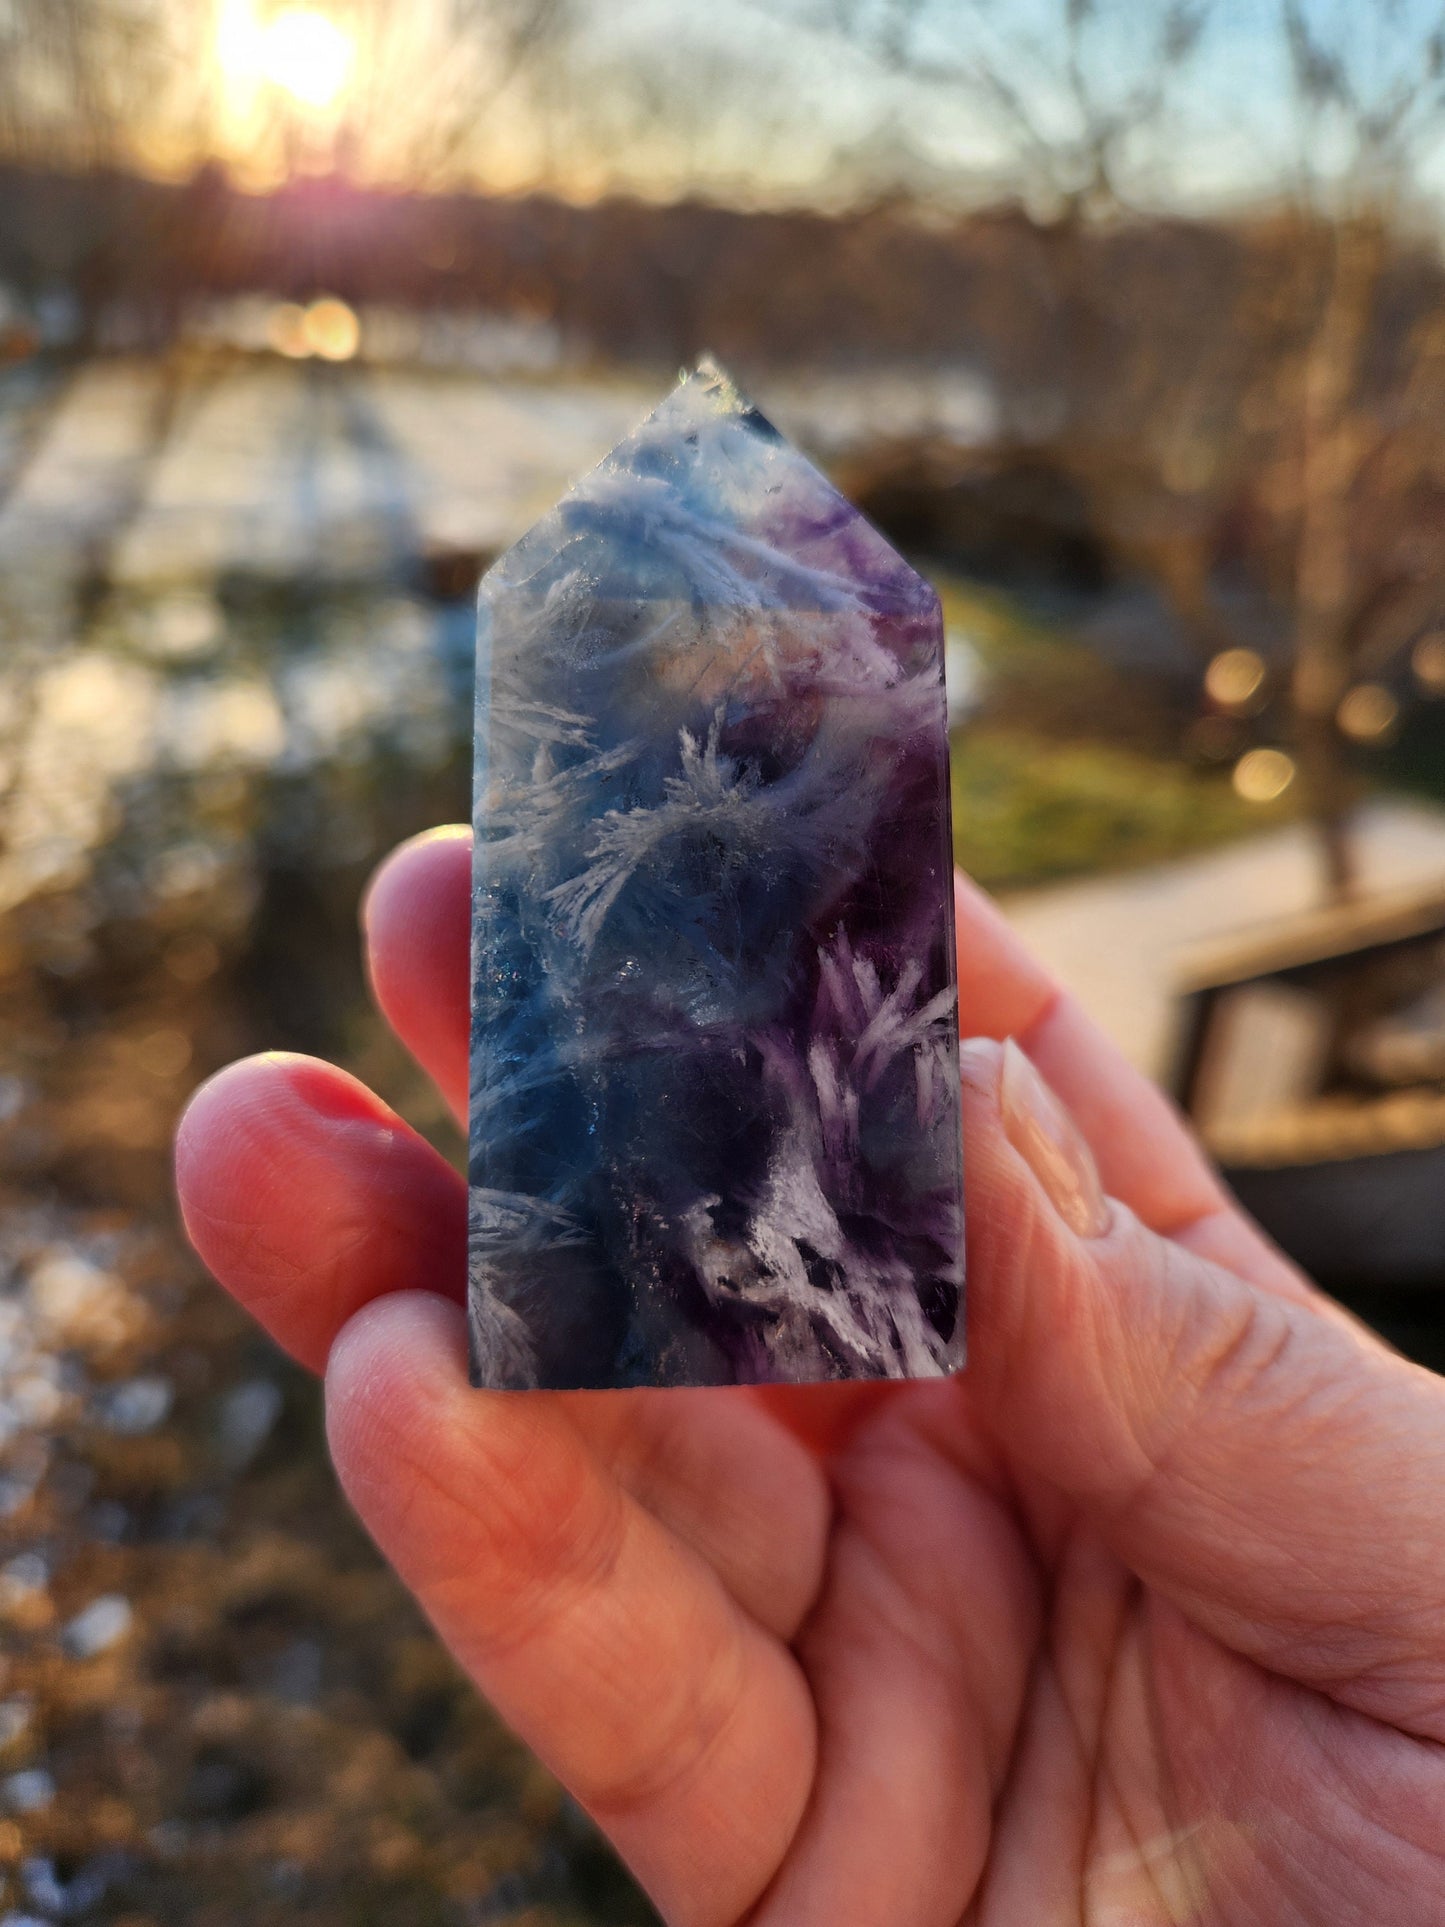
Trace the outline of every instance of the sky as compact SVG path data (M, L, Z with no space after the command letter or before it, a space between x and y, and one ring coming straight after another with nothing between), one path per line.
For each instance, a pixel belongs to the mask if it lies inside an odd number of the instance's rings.
M133 152L159 171L186 172L203 151L216 152L244 184L264 188L293 168L324 170L339 161L369 178L435 186L462 181L504 190L547 185L582 198L618 188L664 197L694 190L732 201L838 203L904 184L951 203L1018 193L1044 200L1086 172L1081 136L1085 123L1108 122L1114 183L1134 202L1196 210L1263 196L1302 174L1324 182L1349 158L1348 118L1331 99L1331 61L1369 108L1386 111L1402 89L1420 92L1432 28L1445 0L914 0L902 61L889 60L887 24L899 0L299 0L145 0L173 57L170 85L148 84L115 110ZM124 0L0 0L0 90L24 85L25 61L5 58L5 27L37 11L68 3L94 23ZM1318 55L1324 97L1302 114L1284 26L1290 10ZM1411 151L1412 172L1431 193L1445 183L1440 122ZM1179 19L1197 7L1209 15L1181 58L1160 55ZM61 125L77 92L50 79L48 125ZM518 59L511 38L540 17L550 25Z

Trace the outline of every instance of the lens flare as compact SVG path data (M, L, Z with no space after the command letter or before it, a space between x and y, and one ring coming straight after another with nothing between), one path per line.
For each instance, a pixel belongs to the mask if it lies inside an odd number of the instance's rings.
M333 297L324 297L312 303L305 312L303 320L304 338L311 353L325 360L340 362L349 360L356 355L360 344L360 326L356 314L345 302Z
M271 310L266 323L266 340L273 351L289 359L305 359L311 352L306 327L306 310L293 303L279 303Z
M1232 778L1234 790L1244 801L1255 803L1269 803L1280 797L1293 781L1296 774L1296 765L1289 755L1275 748L1260 747L1249 750L1235 766Z
M1399 717L1399 705L1393 693L1383 685L1372 683L1361 683L1350 689L1339 704L1336 719L1341 732L1358 743L1370 744L1384 741L1393 733Z
M279 303L270 310L266 323L266 344L276 353L290 359L301 360L314 357L333 362L345 362L357 355L361 342L360 322L354 310L338 297L320 297L306 308L291 302Z
M1210 698L1222 708L1236 710L1247 709L1261 692L1266 673L1266 666L1259 654L1249 648L1237 647L1220 652L1210 662L1205 674L1205 689Z

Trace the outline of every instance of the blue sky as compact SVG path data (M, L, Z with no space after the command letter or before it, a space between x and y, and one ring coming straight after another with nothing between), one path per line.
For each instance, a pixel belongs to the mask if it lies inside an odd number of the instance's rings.
M593 8L583 47L615 80L619 129L630 83L672 71L679 101L689 101L689 76L706 78L678 125L602 144L593 164L649 179L692 173L771 196L813 192L848 173L850 155L872 153L879 164L911 151L924 178L956 178L966 191L1016 179L1021 145L976 86L934 84L891 72L868 48L869 6L854 5L855 35L829 29L830 0L606 0ZM1300 117L1279 0L1217 0L1156 121L1124 145L1126 183L1142 198L1194 207L1257 197L1300 169L1327 178L1346 153L1341 116L1330 109ZM1068 91L1062 27L1065 0L924 0L914 44L924 56L953 67L986 66L1012 89L1050 144L1066 144L1078 125ZM1419 79L1427 35L1445 11L1436 0L1299 0L1304 23L1325 54L1337 57L1366 102L1384 104L1397 86ZM1152 0L1095 0L1082 40L1092 95L1107 106L1123 107L1155 70L1161 7ZM1445 125L1421 146L1428 180Z

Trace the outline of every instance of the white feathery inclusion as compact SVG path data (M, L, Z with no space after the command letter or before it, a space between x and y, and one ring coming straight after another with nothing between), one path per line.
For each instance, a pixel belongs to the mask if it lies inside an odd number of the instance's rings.
M507 1386L939 1375L962 1362L962 1254L955 990L948 947L946 743L937 599L864 522L716 376L696 376L496 565L482 585L478 641L470 1332L476 1382Z

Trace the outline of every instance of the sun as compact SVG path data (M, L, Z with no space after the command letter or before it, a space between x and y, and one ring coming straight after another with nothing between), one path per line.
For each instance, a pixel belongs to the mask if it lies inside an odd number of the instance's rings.
M335 106L347 86L356 56L355 38L324 11L306 6L285 7L266 18L258 17L253 0L221 0L216 47L218 62L236 100L254 97L257 87L270 86L307 108L322 112Z
M275 15L263 31L261 68L267 79L304 105L322 109L333 106L347 83L356 50L351 36L324 13L308 8L288 8Z

